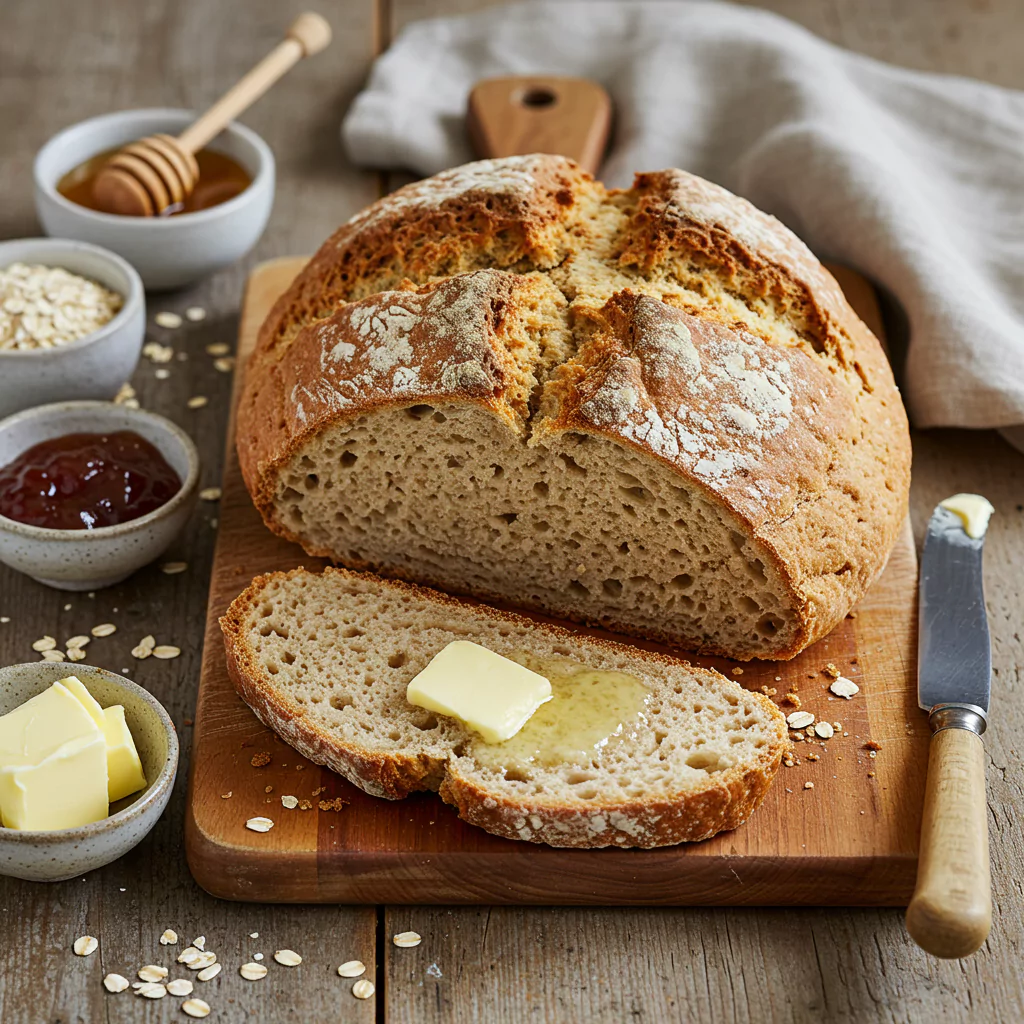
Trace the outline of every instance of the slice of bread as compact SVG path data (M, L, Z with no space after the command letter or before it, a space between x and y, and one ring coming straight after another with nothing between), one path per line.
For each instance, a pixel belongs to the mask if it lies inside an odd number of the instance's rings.
M778 768L788 742L785 719L772 702L715 672L664 656L585 636L500 610L469 604L433 590L330 567L319 575L301 569L257 577L221 618L229 671L236 688L258 717L303 755L338 772L370 794L395 800L417 790L436 790L467 821L501 836L566 847L654 847L702 839L742 824L761 801ZM578 667L630 674L648 690L642 713L576 763L519 761L501 747L490 746L456 719L429 712L406 701L407 683L444 647L454 639L468 639L538 670L554 664L572 671Z

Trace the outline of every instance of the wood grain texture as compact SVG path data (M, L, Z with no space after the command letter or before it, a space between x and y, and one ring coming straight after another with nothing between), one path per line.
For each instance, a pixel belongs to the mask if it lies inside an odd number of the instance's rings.
M832 740L797 743L795 767L783 768L762 805L744 827L700 843L649 851L573 851L503 840L465 824L438 797L424 794L398 803L371 798L330 772L306 763L262 725L235 694L227 675L218 618L255 573L322 564L268 531L252 508L230 444L225 463L220 529L214 561L196 726L185 845L194 876L208 891L227 898L247 900L443 903L747 904L902 904L908 900L914 877L928 731L906 726L916 713L915 555L908 525L883 575L850 618L793 662L736 664L720 658L692 659L728 673L740 667L737 679L749 689L798 690L803 709L841 725ZM237 359L244 365L264 316L305 261L275 260L254 269L243 306ZM863 279L846 271L842 281L876 331L882 331L872 291ZM829 694L828 664L860 682L862 692L849 702ZM277 823L272 831L258 835L243 828L247 818L268 813ZM343 812L319 810L310 794L325 787L319 797L351 801ZM278 799L283 791L312 801L309 810L283 810ZM884 757L872 761L863 747L869 739L883 744ZM250 761L256 752L269 754L271 764L256 768Z
M985 754L981 737L965 728L949 727L936 732L931 739L916 887L906 915L908 931L921 947L936 956L954 960L974 953L988 937L992 918L987 811L985 796Z
M551 153L571 158L591 174L596 175L606 149L612 114L610 99L604 88L592 81L566 77L533 75L490 79L475 85L468 98L466 125L475 152L482 157L494 158L535 153Z
M984 949L964 962L931 960L909 941L899 910L797 909L399 908L386 914L386 934L413 927L425 937L415 950L384 945L381 1014L391 1022L540 1021L931 1022L998 1024L1024 1019L1024 988L1021 983L1024 771L1020 738L1024 732L1024 585L1019 568L1024 535L1024 458L992 432L932 431L914 434L913 526L919 541L935 502L955 491L985 492L998 508L986 541L986 590L993 637L993 721L985 735L995 923ZM170 1000L150 1004L100 992L96 963L76 960L66 946L86 929L100 936L104 969L132 964L167 925L203 928L222 952L252 929L294 945L318 972L275 990L236 987L214 1006L220 1020L302 1021L371 1019L375 1003L355 1004L322 965L373 949L363 923L373 916L337 908L230 904L208 898L191 882L181 857L184 769L167 815L149 841L113 869L55 887L0 880L0 1019L14 1021L170 1020L181 1016ZM0 40L0 236L17 237L38 233L31 205L31 159L50 134L79 118L129 106L169 104L200 106L223 91L303 6L296 0L225 0L217 4L155 0L7 0ZM180 305L203 304L211 315L188 336L189 363L175 364L172 380L156 383L148 363L135 376L143 403L185 424L201 446L209 486L219 479L230 382L203 362L202 345L236 337L237 309L247 269L259 258L312 251L335 226L379 194L379 178L352 170L341 154L336 131L346 105L365 77L372 56L411 19L477 9L485 0L327 0L318 7L333 23L337 40L326 53L290 74L286 92L268 94L244 119L275 147L280 185L268 232L252 257L180 297ZM122 630L94 649L98 663L121 669L132 643L158 621L187 651L178 662L148 663L137 676L169 707L187 748L205 612L206 578L212 559L214 509L205 507L168 557L189 559L189 573L165 578L152 570L95 599L81 619L79 604L63 613L64 598L0 568L0 641L6 664L30 657L29 641L45 632L63 636L116 614ZM1024 87L1024 12L1018 0L760 0L827 38L883 60ZM185 413L184 400L202 390L212 401L203 413ZM152 301L152 308L179 308L177 299Z

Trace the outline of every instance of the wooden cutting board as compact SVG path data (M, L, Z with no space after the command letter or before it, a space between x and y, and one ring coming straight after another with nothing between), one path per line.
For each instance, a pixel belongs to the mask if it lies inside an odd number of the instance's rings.
M759 905L904 905L914 886L929 726L916 705L916 557L908 523L883 575L851 616L828 637L790 663L746 663L738 680L750 689L796 687L806 710L842 726L831 740L796 744L799 764L782 769L759 810L745 826L705 842L655 850L562 850L498 838L464 823L434 794L393 803L367 796L340 777L303 759L266 729L236 695L227 677L218 616L257 573L323 564L267 531L248 498L235 457L232 412L193 743L185 845L191 870L202 888L221 898L270 902ZM263 264L251 275L241 318L238 363L243 366L263 317L304 262L291 257ZM881 328L872 290L861 277L833 268L861 316L880 334ZM850 701L830 697L824 668L829 662L860 684L860 693ZM248 817L269 816L276 824L267 834L245 829ZM728 673L737 665L724 659L694 659ZM282 794L308 801L309 809L284 809ZM320 809L319 801L348 800L342 810ZM863 745L870 739L882 745L874 759Z

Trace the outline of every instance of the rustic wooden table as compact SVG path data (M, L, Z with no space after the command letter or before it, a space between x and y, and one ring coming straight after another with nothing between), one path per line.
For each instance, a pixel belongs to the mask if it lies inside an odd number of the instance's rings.
M1018 746L1024 711L1015 704L1023 658L1020 624L1024 609L1024 458L991 432L933 431L916 434L912 515L918 539L935 501L956 490L985 492L998 507L987 544L987 584L995 663L993 723L986 737L995 912L992 938L967 962L930 960L909 941L898 910L349 908L228 904L206 896L192 881L182 854L182 829L190 733L217 508L205 502L167 557L189 562L186 573L167 577L154 567L95 597L59 594L5 569L0 575L1 663L34 660L30 642L46 633L62 639L107 620L118 623L118 633L93 643L90 660L117 670L126 667L168 707L183 740L181 773L169 810L150 837L128 857L85 878L51 886L0 879L0 1021L181 1020L176 999L153 1002L104 993L101 975L148 962L165 927L187 936L203 933L227 963L286 946L302 952L304 965L249 984L229 970L204 989L218 1020L559 1021L687 1020L748 1021L1012 1021L1024 1019L1019 957L1024 935L1020 878L1024 876L1024 846L1018 826L1024 780ZM0 238L37 234L31 199L32 155L53 132L81 118L119 108L158 105L203 106L273 43L302 0L76 0L7 0L0 40ZM150 337L175 347L170 378L160 381L144 359L133 381L143 405L170 416L189 431L202 449L204 486L219 482L230 380L203 350L212 342L234 343L240 297L247 270L260 258L311 251L341 221L394 184L347 166L338 142L338 122L376 55L410 19L479 8L487 0L320 0L337 36L331 49L296 70L245 117L277 153L279 185L274 214L258 249L243 263L182 294L151 298L150 312L203 305L208 319L174 333L151 326ZM970 75L1024 88L1024 8L1013 0L770 0L764 4L845 46L904 65ZM351 957L367 962L377 998L358 1003L333 968ZM148 631L183 648L176 661L134 662L129 649ZM85 932L100 937L101 953L85 960L71 955L71 941ZM385 937L411 927L425 936L419 950L395 950ZM207 407L189 411L185 401L198 393L210 397Z

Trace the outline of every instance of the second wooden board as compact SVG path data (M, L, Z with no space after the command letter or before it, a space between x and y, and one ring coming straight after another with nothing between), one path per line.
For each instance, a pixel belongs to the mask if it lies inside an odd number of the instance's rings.
M913 888L928 742L927 721L916 705L915 553L908 525L896 546L885 572L858 607L832 634L790 662L736 664L723 659L691 659L731 674L750 689L798 693L803 707L836 728L832 739L797 742L795 764L781 769L764 802L745 826L701 843L653 850L564 850L501 839L466 824L434 794L393 803L368 796L339 776L300 757L260 723L234 691L227 675L218 617L256 573L322 564L266 530L243 485L234 449L232 416L193 745L186 836L188 862L199 884L216 896L239 900L301 902L404 903L905 905ZM244 364L266 312L304 262L287 258L257 267L250 280L241 323L238 362ZM836 271L852 302L870 326L880 331L872 292L863 279ZM858 682L861 692L849 701L830 694L829 665ZM254 816L269 816L276 824L265 834L248 831L244 822ZM286 794L301 801L293 810L281 805Z

